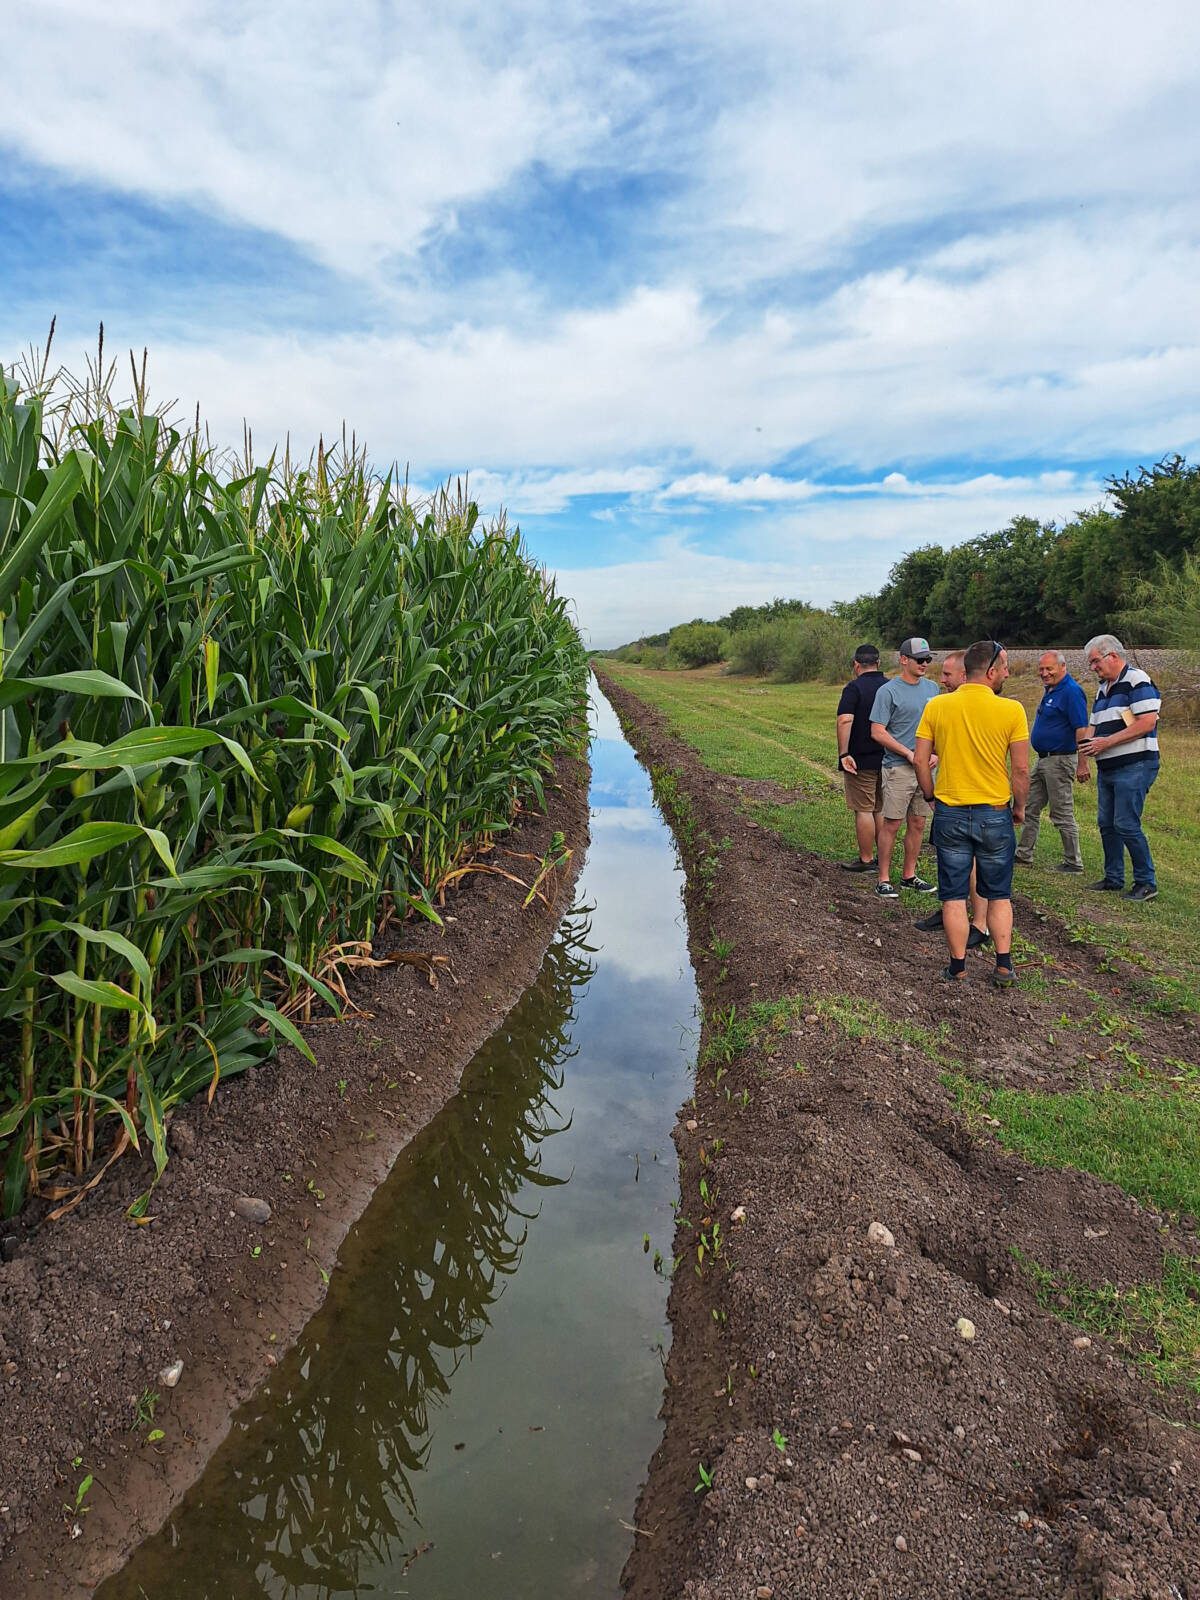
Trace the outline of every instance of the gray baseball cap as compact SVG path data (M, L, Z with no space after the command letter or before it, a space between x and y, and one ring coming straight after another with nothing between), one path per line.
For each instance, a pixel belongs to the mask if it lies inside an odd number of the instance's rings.
M933 653L928 641L922 637L915 636L906 639L899 646L899 655L908 657L915 660L927 662L932 660Z

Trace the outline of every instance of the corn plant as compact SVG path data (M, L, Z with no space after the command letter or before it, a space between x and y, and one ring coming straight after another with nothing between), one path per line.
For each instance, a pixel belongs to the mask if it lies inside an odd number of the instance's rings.
M383 917L439 919L438 900L472 854L510 823L524 796L539 800L553 758L581 729L585 656L564 602L501 520L486 528L460 492L416 508L393 478L376 474L355 444L317 451L307 463L220 459L197 428L185 433L147 408L143 376L125 409L108 403L111 374L97 364L91 382L68 393L0 373L0 1152L7 1214L32 1190L73 1199L88 1168L148 1139L158 1173L166 1161L165 1120L174 1105L259 1061L281 1036L312 1057L295 1023L315 1000L336 1006L347 969L365 957Z

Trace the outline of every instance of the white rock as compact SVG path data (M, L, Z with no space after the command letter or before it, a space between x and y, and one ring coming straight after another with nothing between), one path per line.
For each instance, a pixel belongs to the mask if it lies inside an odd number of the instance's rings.
M748 1491L753 1492L757 1490L759 1485L759 1481L757 1477L753 1476L748 1476L745 1480L745 1486Z
M177 1386L184 1369L183 1359L178 1359L170 1365L159 1372L158 1377L159 1381L164 1387L172 1389Z
M730 1221L736 1224L744 1222L746 1218L746 1210L744 1206L739 1205L730 1213Z
M976 1336L976 1328L972 1321L964 1316L957 1319L955 1326L957 1332L964 1341L973 1341Z
M685 1123L685 1129L689 1132L696 1132L698 1128L698 1121L695 1119L688 1119Z
M906 1552L908 1548L907 1541L904 1535L896 1535L894 1542L895 1548L901 1552Z
M895 1238L891 1231L879 1221L872 1221L867 1230L867 1240L870 1244L890 1249L895 1248Z
M1090 1337L1086 1336L1078 1336L1073 1341L1073 1345L1076 1350L1084 1350L1090 1348L1092 1343Z

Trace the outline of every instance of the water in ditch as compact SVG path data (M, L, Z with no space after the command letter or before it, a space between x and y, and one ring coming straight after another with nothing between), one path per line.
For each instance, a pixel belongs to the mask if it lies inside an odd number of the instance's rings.
M100 1600L329 1600L342 1596L524 1599L535 1596L616 1597L639 1487L659 1437L667 1280L656 1259L669 1268L677 1171L670 1133L678 1106L689 1094L697 1008L675 854L645 779L606 702L593 706L592 841L576 896L533 986L467 1070L459 1094L407 1148L343 1246L325 1304L265 1387L238 1412L228 1439L162 1531L96 1592Z

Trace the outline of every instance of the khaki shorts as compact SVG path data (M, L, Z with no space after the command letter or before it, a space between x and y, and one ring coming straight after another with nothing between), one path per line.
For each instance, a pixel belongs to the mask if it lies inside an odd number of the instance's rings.
M848 808L855 813L878 813L882 811L883 797L881 770L861 771L853 774L843 771L844 792Z
M927 819L931 814L933 809L920 792L914 767L908 762L884 767L882 771L883 817L889 821L900 821L907 817Z

